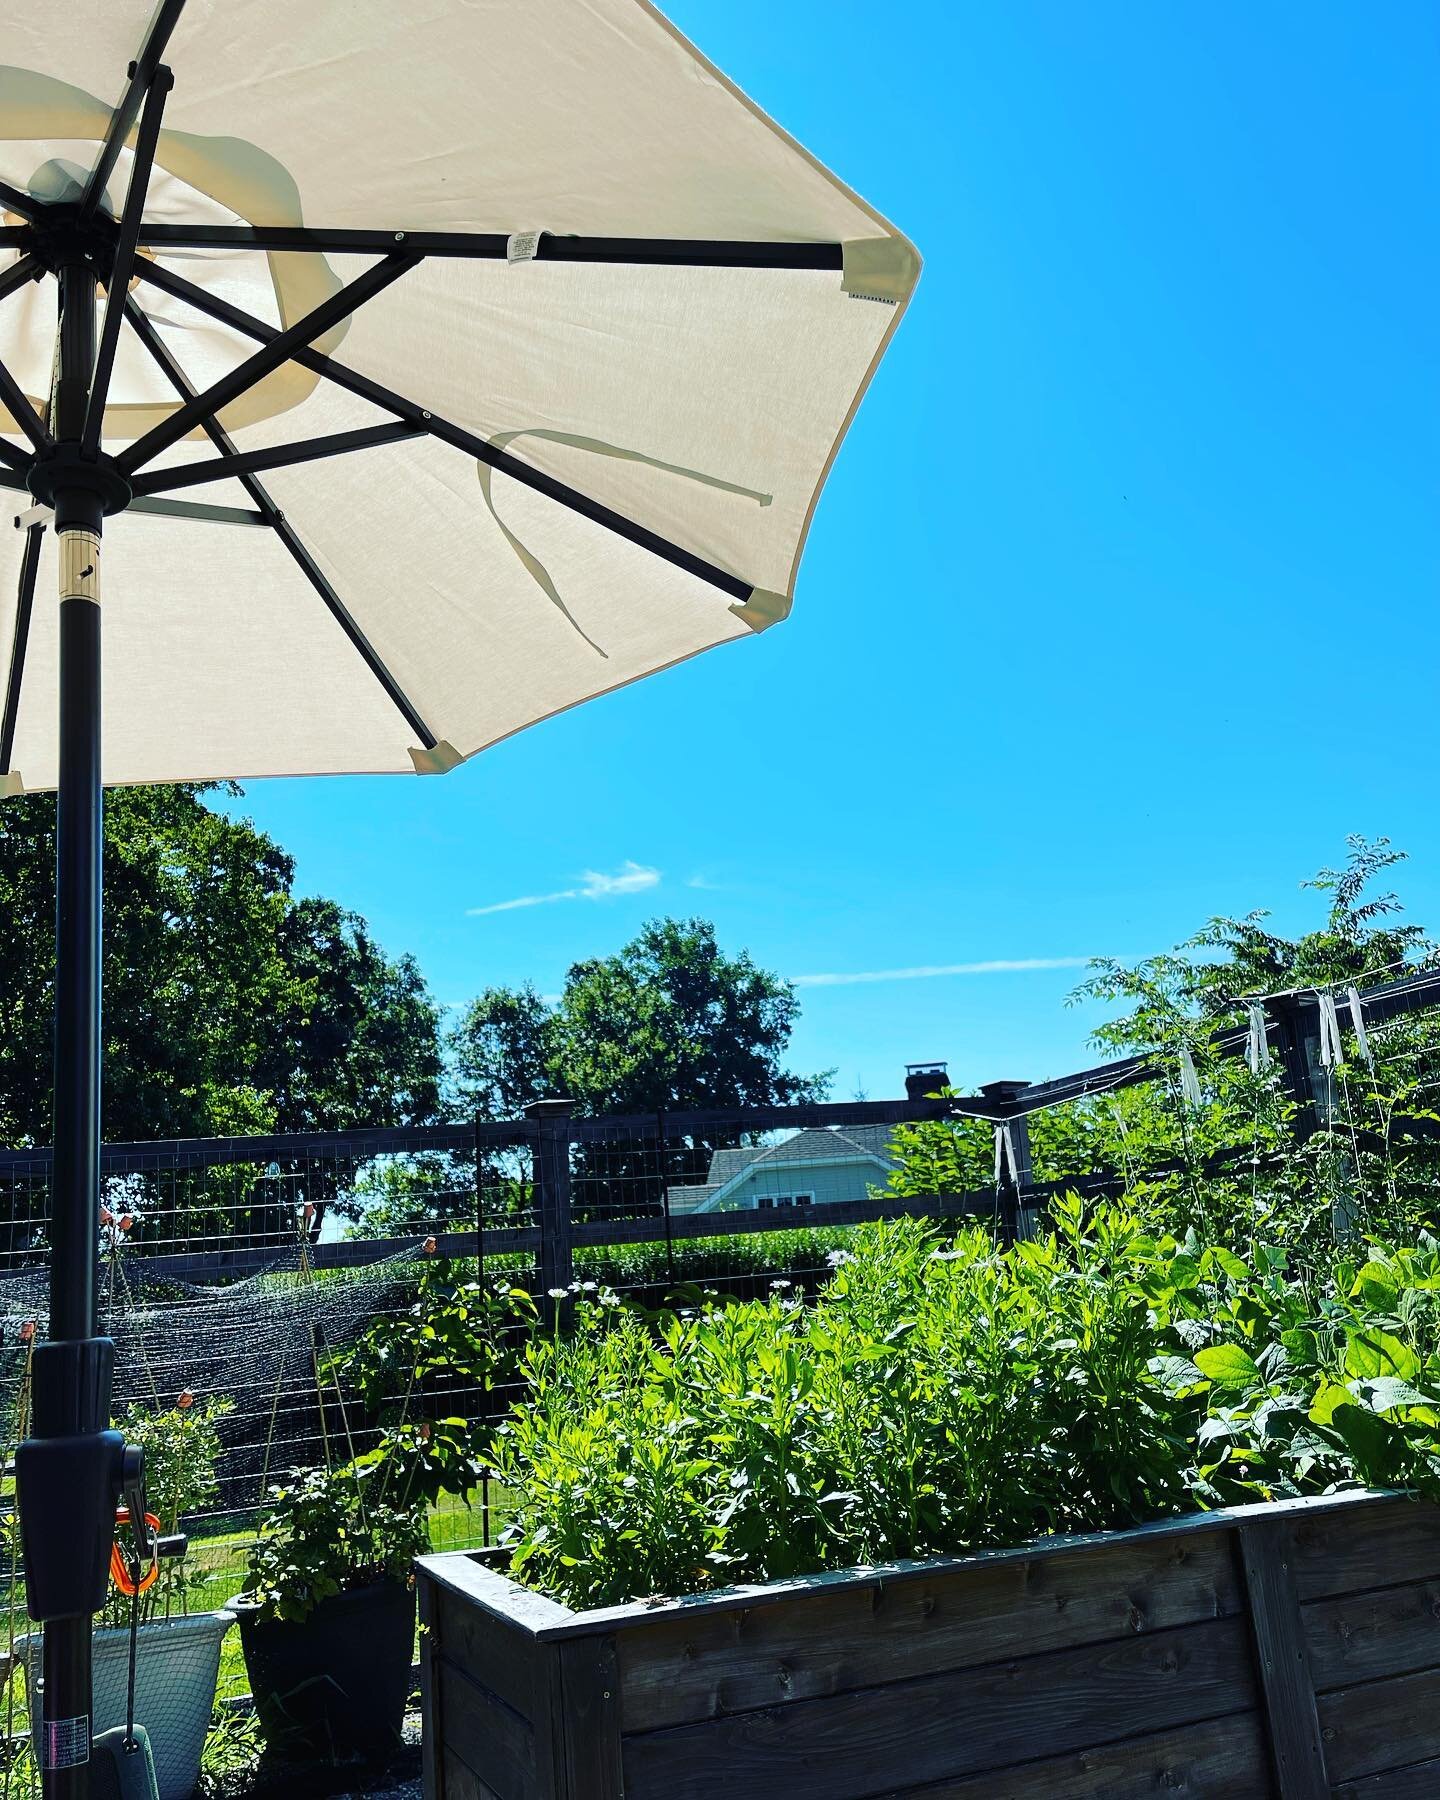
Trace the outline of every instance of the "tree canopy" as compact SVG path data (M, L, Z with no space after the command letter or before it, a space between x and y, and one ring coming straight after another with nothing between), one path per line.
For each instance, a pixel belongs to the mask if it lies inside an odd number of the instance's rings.
M450 1044L461 1100L488 1118L514 1117L528 1102L547 1097L569 1097L584 1114L783 1104L823 1098L831 1072L804 1076L787 1071L783 1062L800 1006L791 984L758 967L746 951L732 956L720 950L712 923L694 918L652 920L619 953L572 964L559 1000L549 1004L532 986L488 988L472 1003L451 1035Z
M360 918L326 899L295 896L293 859L253 824L213 811L195 786L119 789L105 796L104 1133L110 1141L394 1124L430 1119L438 1109L441 1071L438 1014L414 959L386 957ZM5 802L0 817L0 1144L21 1145L49 1140L51 1089L55 806L53 796L35 794Z

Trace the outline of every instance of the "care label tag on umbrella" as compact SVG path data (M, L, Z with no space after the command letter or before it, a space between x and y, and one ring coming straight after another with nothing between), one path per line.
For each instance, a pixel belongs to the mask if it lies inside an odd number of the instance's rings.
M89 1763L91 1744L90 1719L87 1714L67 1719L44 1718L40 1746L42 1770L53 1771L77 1767Z
M535 260L538 250L538 246L542 233L538 231L511 234L507 241L507 261L511 264Z

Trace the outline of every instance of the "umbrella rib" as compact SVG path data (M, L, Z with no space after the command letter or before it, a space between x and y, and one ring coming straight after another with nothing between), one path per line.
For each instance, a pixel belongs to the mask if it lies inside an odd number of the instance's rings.
M285 330L268 334L260 349L233 370L181 406L116 459L121 472L129 476L208 416L216 414L280 365L298 355L314 339L353 314L356 309L413 268L422 259L416 254L400 253L378 262Z
M31 280L38 280L44 273L43 267L35 253L28 253L0 275L0 300L4 299Z
M17 603L3 712L0 716L0 774L9 774L21 691L41 543L45 525L36 523L27 530L17 596Z
M326 355L307 347L293 351L293 360L381 407L422 426L429 433L531 489L563 505L744 603L754 594L754 585L676 544L502 450L498 450L482 438L386 388ZM276 337L274 328L155 263L144 261L136 268L142 278L251 337L267 343Z
M28 438L35 450L44 452L53 449L53 440L43 421L4 363L0 361L0 399L13 418L16 428Z
M167 96L174 82L169 68L158 66L146 93L112 267L107 283L107 305L92 378L80 449L86 459L94 459L99 452L104 412L108 396L143 212Z
M130 66L127 86L113 114L95 167L90 176L79 208L79 218L83 224L92 217L104 196L104 190L127 137L149 89L157 74L170 38L182 12L186 0L162 0L154 14L137 58Z
M278 251L308 251L324 254L384 254L402 246L428 256L507 260L511 241L504 233L452 232L263 226L156 225L146 227L147 247L226 248ZM532 260L549 261L836 271L843 270L843 246L836 242L610 237L539 233Z
M0 205L29 219L37 217L43 209L43 203L7 182L0 181Z
M240 473L237 478L351 643L365 665L427 751L434 749L439 741L349 611L262 483L251 473ZM196 399L194 388L141 306L127 293L125 317L184 402ZM234 442L214 414L205 414L198 422L223 458L238 456Z
M190 521L268 528L272 522L262 511L206 503L186 502L155 496L133 497L125 511Z
M403 420L393 420L383 424L252 451L237 451L204 461L166 467L136 478L132 491L139 495L154 494L279 467L289 466L404 440L425 433L422 425Z
M29 438L36 449L48 447L50 440L41 422L36 421L42 434L39 441L27 420L35 420L34 410L4 366L0 363L0 396L16 421L16 428ZM0 276L0 302L31 280L38 278L43 271L38 258L32 252L22 257ZM17 469L29 469L31 458L0 441L0 459Z

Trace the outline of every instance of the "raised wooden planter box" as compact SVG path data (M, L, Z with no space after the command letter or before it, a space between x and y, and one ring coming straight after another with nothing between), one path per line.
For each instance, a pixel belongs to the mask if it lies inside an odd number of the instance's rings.
M1123 1533L1048 1540L1017 1550L811 1578L708 1596L579 1613L526 1591L472 1557L448 1553L419 1563L427 1800L946 1800L1150 1800L1173 1793L1229 1800L1431 1800L1440 1795L1440 1508L1388 1495L1352 1495L1194 1516Z

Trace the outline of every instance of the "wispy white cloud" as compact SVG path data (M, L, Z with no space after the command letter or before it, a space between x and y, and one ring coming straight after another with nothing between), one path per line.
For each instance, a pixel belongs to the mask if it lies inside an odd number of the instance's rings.
M705 891L717 891L721 885L702 872L697 872L686 878L684 885L690 889Z
M468 909L466 916L477 917L566 901L607 899L644 891L658 886L662 878L659 870L628 859L613 873L590 870L584 871L575 887L543 894L521 896Z
M929 979L943 977L1066 969L1085 967L1091 959L1086 957L1055 957L1049 958L1000 959L941 965L930 965L894 969L804 974L790 978L796 987L829 987L884 982Z
M586 870L581 878L582 884L579 889L558 897L591 899L606 898L648 890L658 885L661 880L661 871L627 859L613 875Z

